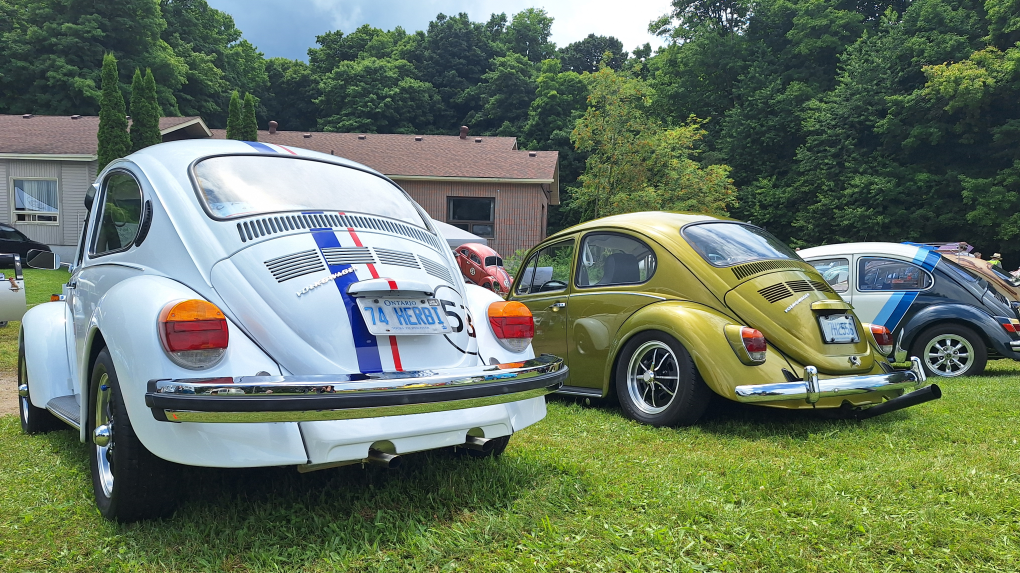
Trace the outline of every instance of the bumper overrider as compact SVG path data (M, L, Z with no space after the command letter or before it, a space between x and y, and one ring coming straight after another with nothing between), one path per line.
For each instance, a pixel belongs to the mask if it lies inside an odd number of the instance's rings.
M911 357L911 366L909 370L894 371L889 373L819 379L817 369L812 366L805 366L804 380L800 381L754 385L742 385L735 388L736 400L740 402L753 403L804 400L811 405L823 398L847 396L879 391L909 390L922 388L927 380L920 361L917 357Z
M149 380L145 401L157 420L172 422L209 422L230 423L293 422L360 419L448 411L507 403L543 396L559 389L568 375L562 359L550 354L522 362L463 368L370 374L294 376L260 376L158 380Z

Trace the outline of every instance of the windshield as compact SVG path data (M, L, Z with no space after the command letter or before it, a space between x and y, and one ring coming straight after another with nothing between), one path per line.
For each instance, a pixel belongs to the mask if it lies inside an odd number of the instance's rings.
M226 219L263 213L287 211L329 211L352 212L384 216L427 228L413 203L400 188L381 177L356 169L319 161L277 156L222 156L205 159L195 164L194 173L199 187L200 195L215 218Z
M766 259L785 259L800 260L799 256L786 245L762 229L748 224L725 222L690 225L684 228L682 233L684 237L705 260L717 267L727 267L751 261Z

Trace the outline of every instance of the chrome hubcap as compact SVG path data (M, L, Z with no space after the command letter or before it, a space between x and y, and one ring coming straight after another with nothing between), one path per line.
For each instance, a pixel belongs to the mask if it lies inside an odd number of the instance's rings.
M657 414L666 410L675 398L679 382L678 361L670 346L658 341L650 341L643 344L632 354L628 367L627 387L631 401L638 409L647 414Z
M114 484L113 468L114 434L114 416L111 392L109 385L109 378L107 373L103 373L99 381L99 389L97 394L95 420L96 427L93 433L94 449L98 468L99 478L104 493L108 498L112 495Z
M962 375L969 371L973 363L974 349L970 342L961 336L954 334L946 334L935 337L926 344L925 359L930 370L940 376L953 377Z

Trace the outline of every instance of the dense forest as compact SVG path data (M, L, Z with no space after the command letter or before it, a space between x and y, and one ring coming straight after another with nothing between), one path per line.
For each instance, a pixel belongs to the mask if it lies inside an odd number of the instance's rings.
M985 252L1002 251L1012 264L1020 249L1020 0L673 0L673 9L649 28L670 41L654 53L648 45L628 50L615 38L594 35L560 48L549 41L554 21L540 8L474 21L467 14L439 15L423 31L383 30L367 26L320 35L305 61L266 57L238 31L231 17L199 0L0 0L0 113L98 114L102 57L111 51L117 58L125 97L136 69L152 69L163 114L200 115L213 127L224 127L232 90L255 96L260 127L273 118L282 129L398 133L455 134L460 125L470 125L472 133L516 136L522 148L560 151L563 207L550 213L552 229L602 214L646 208L695 209L751 220L797 246L854 240L970 241Z

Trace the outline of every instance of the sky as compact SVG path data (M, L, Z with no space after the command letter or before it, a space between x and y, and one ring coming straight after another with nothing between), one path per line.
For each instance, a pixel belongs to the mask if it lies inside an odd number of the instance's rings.
M584 38L589 34L613 36L622 41L625 49L629 51L649 41L655 49L664 43L647 32L648 23L669 11L670 0L500 0L207 0L212 7L230 13L245 37L268 57L282 57L307 61L307 48L315 46L315 35L338 29L347 33L366 23L386 31L400 25L409 33L426 28L439 12L449 15L467 12L472 21L487 21L491 13L506 12L508 17L529 7L542 8L554 19L551 40L561 47Z

